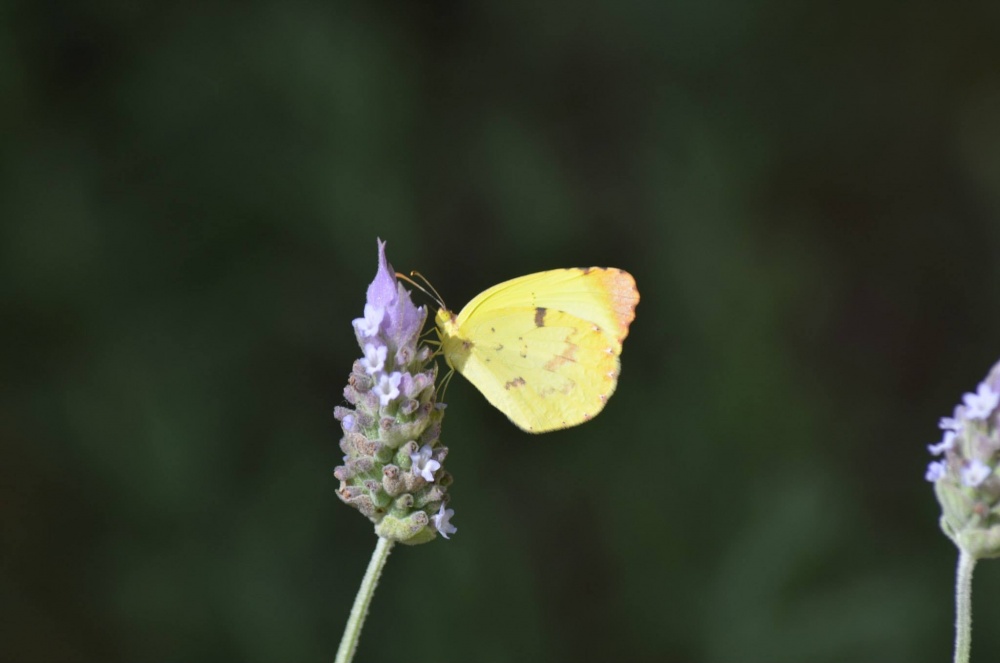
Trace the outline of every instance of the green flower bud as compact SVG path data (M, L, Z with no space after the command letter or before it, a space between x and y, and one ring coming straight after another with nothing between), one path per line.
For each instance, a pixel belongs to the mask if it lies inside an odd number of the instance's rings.
M436 534L435 530L429 526L431 520L422 509L402 518L390 514L383 517L375 527L376 534L380 537L413 545L425 543L434 539Z

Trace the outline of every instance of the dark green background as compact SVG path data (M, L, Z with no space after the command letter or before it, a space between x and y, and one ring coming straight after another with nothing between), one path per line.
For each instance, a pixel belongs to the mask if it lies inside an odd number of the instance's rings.
M339 428L331 416L358 351L351 328L375 270L376 236L385 238L394 267L426 273L454 309L498 280L557 266L613 265L634 273L642 295L616 394L601 417L583 427L535 438L517 431L462 379L452 383L444 432L458 535L392 554L362 640L358 661L622 661L687 663L924 662L950 660L954 548L937 530L938 509L923 475L938 422L1000 356L1000 47L997 3L653 1L551 4L508 2L5 3L0 13L0 283L3 358L0 409L0 657L17 661L330 661L375 540L371 525L335 497ZM983 563L976 579L976 661L1000 658L1000 564Z

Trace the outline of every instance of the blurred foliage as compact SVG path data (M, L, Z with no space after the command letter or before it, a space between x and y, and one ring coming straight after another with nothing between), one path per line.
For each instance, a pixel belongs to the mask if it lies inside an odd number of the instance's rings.
M951 650L953 548L937 530L938 509L922 476L938 421L1000 356L1000 223L1000 5L984 3L593 2L559 8L531 2L60 3L8 1L0 11L0 293L3 315L0 624L7 661L330 661L373 544L371 525L335 499L338 428L331 414L358 351L349 322L360 314L381 236L397 269L426 273L453 308L500 279L557 266L614 265L634 273L642 295L617 394L601 417L586 426L537 438L520 433L460 379L451 385L443 438L451 449L456 537L392 554L361 643L359 661L394 661L413 647L433 661L836 662L946 660ZM976 578L974 657L999 657L1000 570L985 562Z

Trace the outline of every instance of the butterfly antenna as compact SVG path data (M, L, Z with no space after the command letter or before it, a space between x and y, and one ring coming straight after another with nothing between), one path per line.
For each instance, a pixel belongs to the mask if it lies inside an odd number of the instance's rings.
M440 301L426 289L408 276L400 272L396 272L394 276L405 281L423 293L430 299L435 300L435 302L440 304Z
M415 274L419 276L430 289L430 291L416 282L408 276L399 272L395 272L396 277L405 281L425 294L428 298L433 300L437 303L439 308L446 308L440 296L437 292L424 277L417 272L411 272L411 275Z
M415 271L411 271L410 276L419 278L433 294L441 309L448 310L442 298L428 279L419 272L414 270Z

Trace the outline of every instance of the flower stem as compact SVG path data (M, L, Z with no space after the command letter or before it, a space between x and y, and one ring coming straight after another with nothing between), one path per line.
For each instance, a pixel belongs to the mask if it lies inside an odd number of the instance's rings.
M954 657L954 663L969 663L972 633L971 615L972 603L972 576L976 558L964 550L960 550L956 579L956 633Z
M370 603L380 576L390 552L395 542L389 539L380 537L372 556L353 605L348 622L345 628L335 661L335 663L350 663L355 653L363 625L368 613Z

